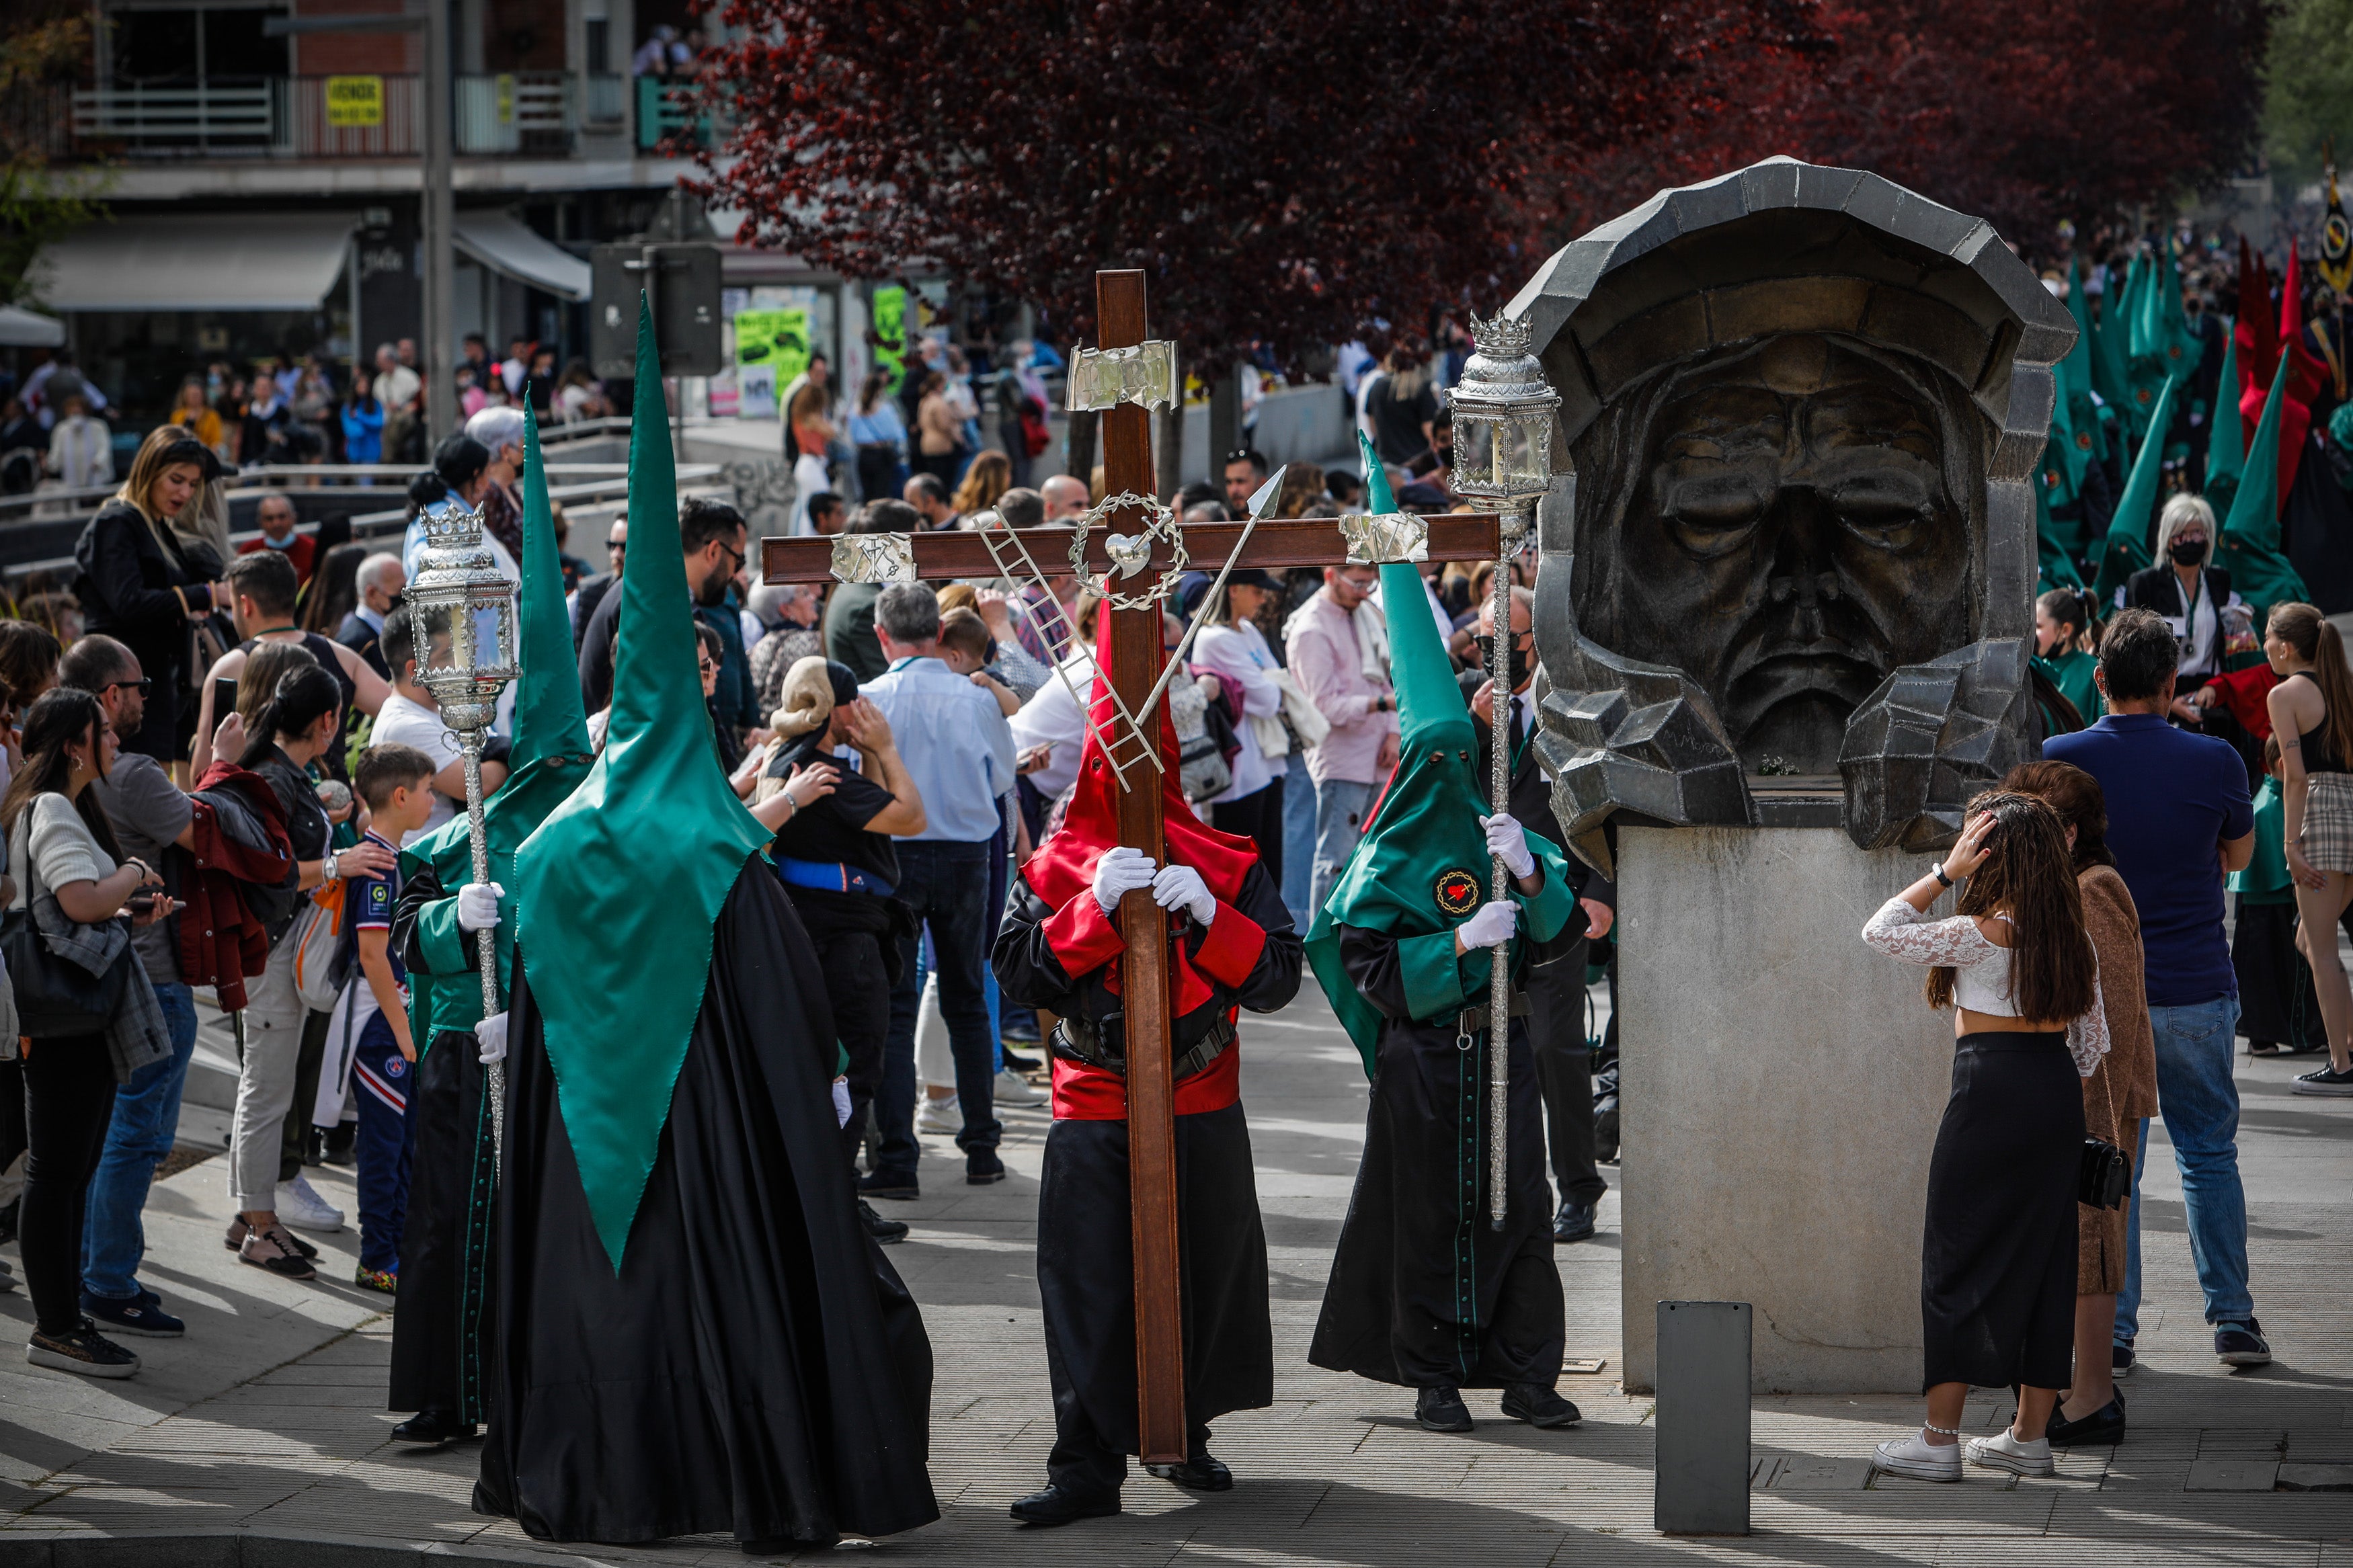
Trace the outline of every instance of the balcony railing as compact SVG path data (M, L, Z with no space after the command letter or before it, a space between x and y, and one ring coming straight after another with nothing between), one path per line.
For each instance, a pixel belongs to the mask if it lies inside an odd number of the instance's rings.
M83 157L415 158L422 153L422 81L416 75L287 77L73 89L69 98L72 152ZM459 155L569 155L581 128L626 133L628 105L626 78L558 72L460 75L453 82L454 147ZM22 89L11 95L12 118L37 119Z
M723 119L701 111L698 103L699 89L693 84L674 84L658 77L637 78L637 146L642 151L657 151L665 138L677 137L707 147L728 130Z

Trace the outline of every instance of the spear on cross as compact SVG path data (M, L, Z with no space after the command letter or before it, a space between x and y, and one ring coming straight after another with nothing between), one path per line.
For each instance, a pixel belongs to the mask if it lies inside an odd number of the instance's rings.
M1176 406L1180 391L1174 344L1147 339L1144 273L1109 269L1096 274L1099 348L1072 355L1071 407L1103 411L1106 500L1075 540L1068 527L763 540L763 577L768 584L1005 577L1008 551L1023 562L1068 557L1088 575L1114 583L1107 679L1127 735L1103 738L1122 788L1118 837L1156 862L1166 858L1158 779L1134 776L1166 765L1149 739L1125 762L1114 740L1157 736L1164 655L1161 614L1151 584L1171 584L1179 565L1214 572L1234 565L1273 569L1403 560L1494 558L1502 535L1496 512L1314 520L1177 524L1157 502L1148 409ZM1147 1464L1181 1464L1187 1456L1179 1287L1167 916L1145 889L1127 893L1119 909L1124 1024L1141 1458ZM1262 490L1253 514L1269 510L1273 497Z

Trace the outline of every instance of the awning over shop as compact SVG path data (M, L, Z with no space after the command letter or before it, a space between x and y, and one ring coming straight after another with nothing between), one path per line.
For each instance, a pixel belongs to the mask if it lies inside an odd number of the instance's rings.
M35 265L35 298L58 312L307 310L320 307L343 270L356 215L332 212L265 212L236 214L142 215L96 224L44 247Z
M588 300L593 288L591 264L553 244L508 214L495 210L459 214L454 226L457 248L493 271L568 300Z
M55 319L12 306L0 306L0 346L21 347L58 347L63 344L65 338L64 323Z

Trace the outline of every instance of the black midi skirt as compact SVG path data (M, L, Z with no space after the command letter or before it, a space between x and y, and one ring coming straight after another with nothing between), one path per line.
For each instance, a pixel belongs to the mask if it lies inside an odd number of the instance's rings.
M2063 1034L1983 1033L1964 1035L1957 1042L1950 1095L1931 1157L1923 1250L1924 1391L1942 1383L2064 1388L2071 1383L2077 1268L2077 1195L2084 1127L2080 1080Z

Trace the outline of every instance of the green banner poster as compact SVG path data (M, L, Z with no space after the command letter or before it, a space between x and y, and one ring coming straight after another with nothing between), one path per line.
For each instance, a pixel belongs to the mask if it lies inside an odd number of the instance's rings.
M874 339L873 358L874 367L889 376L889 393L895 396L901 385L907 333L908 291L902 286L875 287L872 297L871 329Z
M739 394L738 417L764 418L779 416L778 392L806 371L811 353L808 311L803 308L741 311L733 317Z

